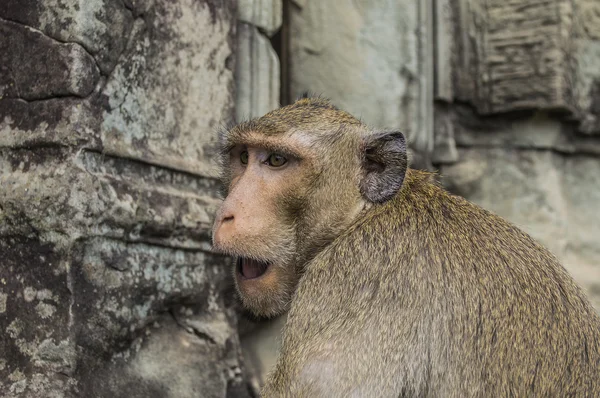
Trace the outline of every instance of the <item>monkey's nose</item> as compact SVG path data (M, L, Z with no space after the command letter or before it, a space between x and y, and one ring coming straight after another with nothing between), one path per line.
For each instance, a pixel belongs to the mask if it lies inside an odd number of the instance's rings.
M229 222L234 220L234 215L230 213L225 213L221 218L221 223L224 223Z
M229 212L225 212L220 216L218 217L215 223L213 231L213 245L217 248L221 246L228 238L232 232L234 217L233 213Z

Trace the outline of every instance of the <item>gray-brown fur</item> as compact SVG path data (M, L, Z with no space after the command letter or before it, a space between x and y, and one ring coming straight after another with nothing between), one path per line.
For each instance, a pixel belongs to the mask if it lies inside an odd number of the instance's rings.
M366 125L348 122L348 114L326 106L311 107L310 98L288 108L303 118L296 120L284 108L248 124L231 136L240 137L249 125L254 132L261 130L261 120L267 120L269 134L285 134L290 129L303 130L303 119L317 124L319 112L326 112L322 124L314 127L320 136L338 137L313 148L317 155L308 162L313 171L304 180L311 189L290 188L280 200L294 202L292 196L301 191L296 207L284 216L292 224L298 241L297 262L285 264L300 278L294 289L279 360L262 393L264 397L524 397L600 397L600 319L582 292L552 254L513 225L467 201L446 192L434 182L431 174L412 170L397 170L398 164L389 153L380 155L375 162L391 163L400 177L385 174L386 167L369 168L365 162L370 140ZM398 186L396 194L378 203L377 176L376 172ZM343 216L358 205L359 210L353 217ZM340 112L342 123L336 122L336 112ZM272 289L264 294L283 294ZM397 151L401 141L390 148ZM317 134L305 129L305 135ZM365 178L375 180L365 185Z

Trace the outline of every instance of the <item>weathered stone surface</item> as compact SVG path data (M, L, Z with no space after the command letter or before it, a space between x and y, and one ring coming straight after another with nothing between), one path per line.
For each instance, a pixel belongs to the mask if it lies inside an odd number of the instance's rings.
M454 134L454 128L455 122L453 117L453 113L446 103L439 102L435 104L434 128L435 136L434 147L432 155L432 162L438 164L454 163L459 159Z
M451 107L450 122L456 144L465 147L504 147L546 149L564 153L576 153L594 155L600 155L600 141L597 137L578 134L577 127L570 123L565 123L553 115L543 111L509 115L503 115L480 117L469 107L456 104ZM441 136L436 136L436 140L442 140L443 135L441 130L435 132ZM436 121L443 116L439 112L436 116Z
M95 358L113 357L112 361L99 360L80 363L77 372L78 379L86 381L87 395L103 391L102 396L123 396L134 380L142 380L143 388L155 390L153 397L183 397L204 396L225 397L228 383L241 383L238 342L233 313L227 308L225 298L222 294L229 272L222 258L200 252L181 251L140 244L131 244L98 238L81 243L75 251L73 267L74 301L80 304L73 310L75 323L79 325L75 338L78 346L95 354ZM102 368L101 377L95 373Z
M38 101L28 102L18 99L0 99L0 147L18 147L27 148L68 145L84 145L89 148L93 148L100 151L102 146L99 140L99 119L97 115L102 111L92 105L89 98L84 100L73 97L66 98L55 98Z
M107 104L103 119L101 130L104 151L110 154L138 159L204 175L214 175L215 171L207 156L216 144L216 135L209 132L217 130L223 123L227 123L233 107L232 100L234 59L232 42L235 30L233 3L228 1L225 6L218 6L213 0L205 1L182 0L175 2L157 2L151 14L146 14L144 19L136 19L123 61L116 66L103 91Z
M13 345L6 339L9 364L6 375L20 375L19 384L0 386L0 392L18 390L22 384L34 386L21 389L19 397L35 397L41 385L52 387L68 396L77 396L83 390L103 396L120 396L119 388L137 379L139 396L192 396L198 391L205 391L208 396L222 397L228 383L239 383L239 371L228 379L227 372L241 364L227 365L216 379L213 374L223 365L221 353L226 349L225 343L194 343L210 347L211 356L202 350L196 351L203 366L190 369L183 363L164 365L157 357L154 365L144 360L144 366L170 367L177 377L146 375L134 359L144 342L149 326L163 313L185 303L197 308L196 314L220 316L223 286L230 273L223 259L198 251L183 251L166 247L209 250L211 214L216 202L215 182L153 166L89 152L73 153L67 149L49 148L42 150L4 150L0 162L0 185L9 189L0 191L0 235L9 247L18 247L18 264L28 264L27 269L35 273L39 269L57 276L36 275L30 284L18 268L10 265L0 279L8 282L6 314L7 327L18 325L24 330L39 330L39 334L56 336L49 340L36 337L15 337ZM32 314L50 319L42 324L22 310L27 306L13 299L45 288L59 291L51 302L32 303ZM40 235L39 251L31 241L19 247L8 237L15 235L27 236ZM62 364L68 368L59 370L73 379L55 380L46 373ZM48 344L59 347L45 363L38 360ZM63 330L67 324L72 326L67 338L59 340L53 329ZM159 330L162 345L172 345L172 336ZM37 374L28 378L27 370L31 361L35 361ZM73 352L75 346L94 361ZM68 305L61 313L54 302ZM191 330L184 339L197 341ZM43 253L52 252L46 247L57 248L54 257ZM186 351L190 348L173 346L170 350ZM37 267L28 256L40 257ZM18 347L22 356L11 355ZM210 387L210 383L220 381L221 385ZM208 366L212 373L202 371ZM56 271L49 267L55 263ZM226 350L236 350L236 345ZM106 358L113 358L109 365Z
M454 0L452 10L455 15L456 32L453 45L457 48L453 64L455 78L454 97L472 104L480 114L493 114L528 109L558 110L569 112L580 124L580 131L587 134L600 134L600 104L597 99L600 88L600 72L597 66L600 61L600 41L596 26L600 26L600 14L597 1L591 0L528 0L497 2L488 2L480 0ZM438 45L439 60L444 62L447 58L445 49L452 46L439 38ZM437 84L446 82L445 73Z
M78 242L68 248L25 238L0 239L5 265L0 271L0 294L5 298L0 325L7 336L0 340L4 355L0 375L0 393L5 397L75 396L122 397L193 397L198 396L225 397L229 388L237 388L240 397L244 384L241 375L240 353L234 314L222 293L229 273L221 258L200 252L188 252L98 238Z
M238 44L236 54L237 61L236 68L236 121L241 121L261 116L270 111L279 107L280 70L278 57L273 49L269 40L260 33L257 28L241 22L238 26Z
M126 44L132 26L133 18L132 12L124 6L123 2L118 0L13 0L3 0L0 4L0 17L15 22L32 27L59 41L77 43L84 47L97 61L100 69L106 76L112 71Z
M96 150L210 176L215 174L214 166L208 156L216 143L216 135L212 133L232 119L234 83L233 79L234 57L232 44L235 33L234 3L227 3L227 7L216 7L211 1L201 2L183 0L175 3L162 3L146 12L144 19L137 19L122 63L117 66L99 92L80 102L54 99L30 104L3 98L0 108L0 145L19 145L44 142L62 143L69 142L87 142ZM15 117L16 112L24 112L28 117Z
M243 22L256 26L270 36L281 27L282 21L282 12L283 8L282 4L282 0L238 0L238 19Z
M219 335L225 339L225 343L220 342L216 343L208 339L200 338L180 327L170 316L166 315L145 331L145 343L136 345L139 350L127 360L117 359L109 366L103 363L108 369L90 368L85 370L98 381L85 390L81 390L81 396L99 396L125 398L133 396L140 397L192 398L199 397L247 397L247 391L241 378L237 336L236 331L228 325ZM218 324L228 322L217 317L213 319L199 316L198 322Z
M419 151L430 152L433 146L433 106L432 33L430 16L431 4L429 0L372 2L366 1L296 1L290 9L290 90L292 99L308 91L328 97L337 105L360 117L368 124L381 128L398 128L407 134L411 145Z
M549 151L496 148L471 148L459 150L460 163L442 167L443 182L453 191L510 220L542 243L561 259L566 268L585 289L596 306L600 309L600 248L596 237L600 236L600 214L596 211L600 198L600 159L584 156L565 156Z
M241 341L245 360L249 367L253 372L253 376L250 381L254 392L258 394L268 375L275 367L278 355L281 345L282 331L287 319L287 313L274 319L260 323L257 328L245 334L241 331Z
M25 26L10 22L0 20L0 36L4 39L0 40L0 98L19 98L27 100L32 100L71 95L79 97L85 97L91 93L99 78L99 73L95 61L80 45L72 43L63 44L47 37L41 33Z
M454 25L454 15L455 11L452 6L453 0L436 0L434 8L434 39L435 43L434 48L434 91L435 99L450 102L454 100L453 66L455 53L456 29Z
M572 23L572 14L567 3L561 0L529 0L490 2L479 0L455 0L457 36L456 79L456 96L462 100L471 102L480 113L488 114L523 109L537 108L574 110L569 78L569 55L568 46L572 44L568 31Z
M210 246L210 230L214 211L218 203L216 182L144 164L85 151L75 153L67 149L48 148L34 151L24 149L0 151L0 184L10 189L1 190L0 195L5 223L0 226L0 235L31 230L64 234L74 239L81 236L100 235L130 241L142 241L175 247L209 250Z
M0 396L9 398L70 397L248 397L230 288L230 260L210 253L210 229L218 195L209 160L219 124L233 118L233 41L236 23L234 2L179 0L172 2L148 2L103 0L46 2L9 0L0 4L0 29L10 29L11 38L2 42L2 67L22 66L13 80L28 89L4 92L0 106L0 268Z
M581 23L580 27L591 40L600 40L600 3L594 0L579 0L574 3Z
M573 53L573 61L576 66L575 79L575 98L577 109L577 117L580 121L579 129L582 133L594 135L600 135L600 67L600 40L582 39L577 41L577 46ZM598 17L597 24L600 25L600 17Z
M68 266L63 260L58 249L52 244L41 242L35 237L31 238L15 236L0 240L0 249L3 255L0 271L0 295L4 297L4 307L0 314L0 329L2 333L0 340L0 347L2 354L0 369L0 395L4 397L33 397L48 392L67 391L75 384L63 375L71 375L76 365L75 345L70 337L71 331L64 326L69 324L71 304L68 277Z

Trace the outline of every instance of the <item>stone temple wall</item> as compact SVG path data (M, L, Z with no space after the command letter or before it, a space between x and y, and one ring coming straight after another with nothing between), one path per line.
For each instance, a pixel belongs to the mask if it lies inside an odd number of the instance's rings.
M248 397L227 259L210 252L210 231L213 213L218 203L215 171L211 161L216 142L216 128L234 119L237 15L236 1L194 0L2 0L0 7L0 397Z
M1 0L0 5L0 397L253 397L274 361L282 318L258 325L239 314L229 275L230 259L211 253L210 240L211 219L219 202L213 157L217 129L232 122L258 116L307 92L325 95L376 128L398 128L408 136L415 167L437 170L447 188L511 220L553 250L600 309L600 45L600 3L596 0L100 0Z

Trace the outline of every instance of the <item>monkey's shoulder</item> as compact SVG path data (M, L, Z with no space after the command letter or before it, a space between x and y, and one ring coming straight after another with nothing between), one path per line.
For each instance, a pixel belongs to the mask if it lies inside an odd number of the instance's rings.
M458 196L452 195L436 184L422 180L412 182L393 200L374 208L345 235L340 237L316 263L327 272L343 272L347 276L352 275L359 284L371 278L379 278L382 273L389 277L385 283L396 284L404 289L424 281L433 289L445 296L455 288L469 286L472 291L483 296L497 297L511 293L519 300L525 300L548 297L561 302L565 291L574 305L579 306L583 294L556 257L542 245L515 225L495 214ZM341 268L334 265L344 263L345 259L353 259L352 264L345 265Z

